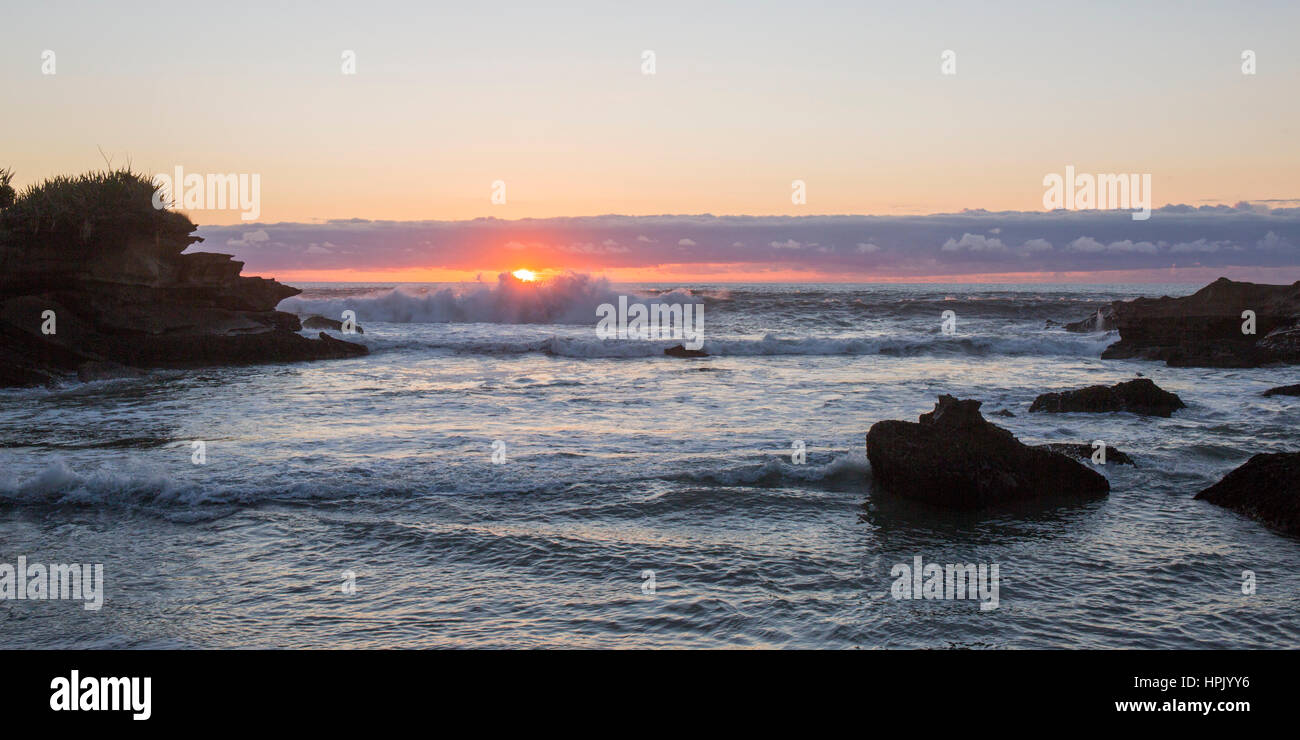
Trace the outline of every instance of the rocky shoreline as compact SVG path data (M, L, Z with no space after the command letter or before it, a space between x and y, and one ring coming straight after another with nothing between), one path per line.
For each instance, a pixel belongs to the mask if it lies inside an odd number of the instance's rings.
M152 185L135 174L120 171L49 182L23 193L14 204L0 212L0 387L48 385L74 377L94 379L134 374L141 369L286 362L365 356L366 347L320 334L316 340L302 335L298 316L276 310L279 301L302 292L273 280L241 275L243 264L227 254L184 251L203 240L192 234L197 227L184 214L152 209Z
M985 420L979 410L982 402L941 395L934 409L913 422L887 420L874 423L866 434L866 453L876 491L920 501L939 508L962 511L981 510L1014 503L1084 501L1107 496L1110 483L1095 463L1136 465L1130 455L1106 444L1103 458L1099 453L1103 443L1050 443L1031 446L1020 442L1012 433ZM1242 514L1284 534L1300 536L1300 452L1258 454L1194 497ZM1115 401L1115 389L1141 383L1142 399L1175 400L1179 409L1185 407L1181 400L1144 379L1109 387L1097 385L1078 392L1088 403L1050 409L1057 412L1125 412L1143 415L1170 416L1150 409L1125 407ZM1039 395L1030 411L1038 410L1045 395L1057 403L1068 393ZM1095 465L1086 465L1078 460L1091 460Z
M1289 285L1273 285L1241 282L1220 278L1191 295L1183 297L1140 298L1114 302L1094 315L1064 326L1065 330L1083 332L1117 329L1120 339L1103 352L1102 359L1140 359L1163 361L1169 366L1182 367L1248 368L1271 364L1300 364L1300 282Z

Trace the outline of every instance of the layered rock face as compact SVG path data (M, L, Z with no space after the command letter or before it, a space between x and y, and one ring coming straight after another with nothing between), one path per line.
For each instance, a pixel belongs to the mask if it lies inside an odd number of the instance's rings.
M1286 453L1263 453L1254 455L1245 463L1225 476L1220 482L1197 494L1195 498L1228 508L1288 534L1300 536L1300 452Z
M1270 285L1231 281L1221 277L1192 295L1180 298L1138 299L1113 303L1114 325L1120 332L1120 340L1106 349L1101 357L1108 359L1141 359L1162 360L1171 366L1220 367L1253 367L1270 363L1300 363L1300 282L1290 285ZM1255 334L1243 334L1244 311L1253 311L1255 315Z
M148 223L91 229L88 223L79 238L70 238L65 231L17 233L0 229L0 386L44 384L80 370L83 377L101 377L104 367L116 364L138 368L277 362L348 357L366 354L366 347L329 338L309 339L297 333L301 327L296 316L275 310L278 302L301 291L268 279L239 276L243 264L226 254L181 252L201 239L191 235L195 225L182 215L167 213Z
M1154 382L1144 377L1110 386L1096 385L1073 391L1053 392L1039 395L1031 405L1029 412L1130 412L1138 414L1168 417L1176 410L1186 407L1177 395L1160 389Z
M867 455L876 484L886 491L946 508L973 510L1002 504L1044 500L1100 498L1109 494L1107 478L1070 457L1043 447L1031 447L1020 442L1010 432L985 420L978 410L982 402L941 395L933 411L920 415L918 423L894 420L876 422L866 434Z

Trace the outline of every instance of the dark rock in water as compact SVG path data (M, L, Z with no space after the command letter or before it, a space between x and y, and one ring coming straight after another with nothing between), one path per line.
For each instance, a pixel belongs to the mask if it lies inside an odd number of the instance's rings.
M343 322L318 315L314 315L302 320L302 327L305 329L326 329L343 332ZM364 334L363 328L358 324L354 324L354 331L359 334Z
M1300 452L1286 453L1263 453L1254 455L1244 464L1227 474L1221 481L1199 493L1195 497L1240 513L1287 534L1300 535Z
M701 350L694 350L686 349L683 345L679 344L665 349L663 353L667 356L679 358L689 358L708 357L708 354Z
M991 415L1005 417L1015 417L1014 413L1007 409L1000 409L991 413Z
M1095 449L1093 445L1085 443L1078 444L1072 443L1049 443L1035 446L1041 448L1080 459L1091 460ZM1105 458L1107 464L1126 464L1136 466L1131 457L1116 448L1106 445Z
M1299 384L1277 387L1265 391L1262 395L1267 397L1277 395L1296 396L1300 396L1300 384Z
M1064 324L1065 331L1086 333L1108 331L1115 328L1115 309L1109 306L1099 310L1089 317L1078 321Z
M118 172L39 186L0 212L0 386L48 384L78 372L94 379L113 366L141 368L280 362L357 356L368 352L363 345L305 338L297 316L275 310L279 302L302 291L264 278L240 276L243 263L226 254L182 252L203 239L190 235L196 227L184 214L152 208L153 185L140 176Z
M1300 363L1300 282L1290 285L1271 285L1239 282L1221 278L1191 295L1179 298L1142 298L1112 303L1120 339L1102 352L1105 359L1141 359L1162 360L1171 366L1222 367L1253 367L1273 363ZM1243 333L1245 310L1255 314L1254 334Z
M921 415L918 423L894 420L876 422L866 434L867 455L876 484L884 491L947 508L973 510L1002 504L1062 498L1089 499L1107 496L1110 486L1104 476L1063 454L1022 444L1010 432L985 420L978 410L982 402L941 395L934 410Z
M1040 394L1030 406L1029 412L1119 412L1126 411L1142 415L1169 417L1173 411L1186 407L1177 395L1163 390L1148 378L1140 378L1110 386L1096 385L1077 390Z
M145 375L144 371L113 362L104 362L92 361L83 363L77 367L77 379L82 382L88 382L99 380L140 377Z

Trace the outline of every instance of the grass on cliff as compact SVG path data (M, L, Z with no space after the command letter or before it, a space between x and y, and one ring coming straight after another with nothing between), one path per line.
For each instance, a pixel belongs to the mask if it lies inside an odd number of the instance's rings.
M153 207L155 186L148 176L124 168L92 172L76 176L57 176L15 192L10 184L12 171L0 168L0 237L10 242L50 244L67 248L84 248L93 245L121 245L132 236L146 235L157 238L185 236L197 227L183 214Z

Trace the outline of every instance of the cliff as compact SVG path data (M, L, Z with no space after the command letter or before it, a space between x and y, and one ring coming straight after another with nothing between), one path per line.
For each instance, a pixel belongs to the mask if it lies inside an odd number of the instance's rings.
M0 211L0 386L45 384L90 365L102 368L108 362L136 368L174 367L296 361L365 355L366 347L321 336L316 340L301 335L298 317L274 309L280 301L301 291L268 279L240 276L243 264L226 254L182 252L202 239L192 234L196 227L184 214L152 208L153 185L135 173L121 171L50 180L13 197Z

